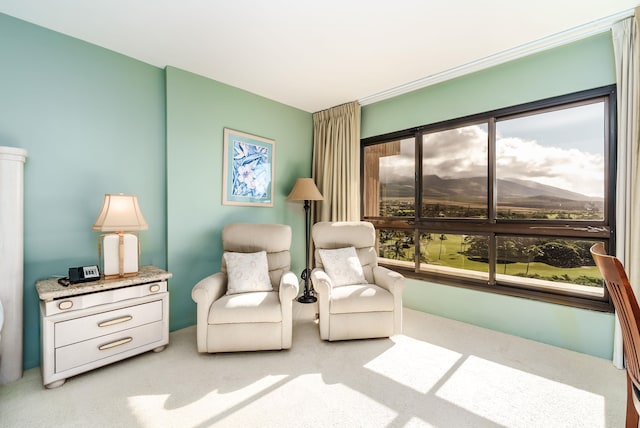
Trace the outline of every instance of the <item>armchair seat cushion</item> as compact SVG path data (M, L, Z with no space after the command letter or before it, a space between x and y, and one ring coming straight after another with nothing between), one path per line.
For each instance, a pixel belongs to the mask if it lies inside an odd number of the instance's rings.
M249 323L253 322L266 323L270 322L277 323L282 322L282 312L278 292L274 291L268 292L265 291L261 292L254 292L226 295L215 301L210 308L208 318L208 324L220 324Z
M386 290L374 284L359 284L357 285L347 285L333 288L331 294L330 313L334 314L351 313L378 312L394 312L394 298L392 294Z

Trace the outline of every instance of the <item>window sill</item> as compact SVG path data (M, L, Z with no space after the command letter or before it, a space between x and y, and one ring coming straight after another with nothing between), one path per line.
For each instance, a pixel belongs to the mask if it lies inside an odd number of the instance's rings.
M434 273L422 272L418 272L398 264L382 263L381 261L380 265L394 270L408 278L445 285L498 294L573 307L604 312L614 312L613 305L600 296L599 298L590 298L570 293L561 287L556 287L553 292L530 288L526 288L507 283L500 282L494 285L489 285L486 280L467 279L459 277L455 278L445 275Z

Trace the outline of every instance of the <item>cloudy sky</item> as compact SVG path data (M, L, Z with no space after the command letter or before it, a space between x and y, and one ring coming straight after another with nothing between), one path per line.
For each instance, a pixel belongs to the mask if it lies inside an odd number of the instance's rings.
M592 196L604 197L604 113L605 105L600 102L536 115L499 121L496 125L497 140L497 173L499 178L529 180ZM425 135L423 150L425 157L423 164L423 173L437 175L444 178L457 178L487 175L487 124L482 124ZM400 155L381 159L381 180L402 176L411 181L413 176L414 148L413 139L402 140Z

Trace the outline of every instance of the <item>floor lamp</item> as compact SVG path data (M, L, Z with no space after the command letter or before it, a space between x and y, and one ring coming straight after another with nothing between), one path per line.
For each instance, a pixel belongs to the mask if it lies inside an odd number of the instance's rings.
M300 200L304 201L305 219L306 256L305 261L305 268L302 273L301 276L304 281L304 294L297 299L299 303L314 303L317 299L312 293L309 285L310 275L309 263L310 237L310 200L323 200L323 197L316 186L312 178L298 178L292 190L288 196L287 200Z

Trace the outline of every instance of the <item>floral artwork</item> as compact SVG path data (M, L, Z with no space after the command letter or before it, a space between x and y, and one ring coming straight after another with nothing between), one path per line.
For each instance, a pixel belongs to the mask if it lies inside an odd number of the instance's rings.
M266 197L271 179L270 175L271 165L268 158L269 153L267 148L256 145L252 145L241 141L232 141L234 154L233 159L233 177L232 194L238 196L249 196L258 198L262 198Z
M274 141L236 131L225 128L224 146L223 204L234 205L247 205L273 207L274 147Z

